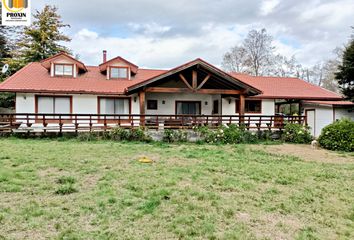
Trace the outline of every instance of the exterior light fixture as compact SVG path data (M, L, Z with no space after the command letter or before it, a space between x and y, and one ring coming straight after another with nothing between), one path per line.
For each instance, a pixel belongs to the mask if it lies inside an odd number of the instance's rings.
M165 104L166 103L164 99L162 102L162 104Z

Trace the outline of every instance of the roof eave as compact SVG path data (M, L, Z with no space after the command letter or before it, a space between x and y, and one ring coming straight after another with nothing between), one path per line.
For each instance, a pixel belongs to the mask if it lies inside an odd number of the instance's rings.
M187 63L178 67L172 69L166 72L159 75L146 80L145 81L132 86L128 87L126 92L127 94L136 92L147 85L172 75L176 73L184 70L196 65L200 64L202 65L210 71L215 72L219 75L221 75L226 79L234 83L236 82L239 85L252 95L262 94L262 91L249 85L238 79L215 67L204 61L200 59L195 60Z

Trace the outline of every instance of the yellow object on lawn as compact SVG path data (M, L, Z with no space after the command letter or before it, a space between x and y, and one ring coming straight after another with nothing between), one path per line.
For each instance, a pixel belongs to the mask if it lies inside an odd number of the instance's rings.
M150 163L154 162L150 159L146 157L141 157L143 158L139 159L139 162L142 163Z

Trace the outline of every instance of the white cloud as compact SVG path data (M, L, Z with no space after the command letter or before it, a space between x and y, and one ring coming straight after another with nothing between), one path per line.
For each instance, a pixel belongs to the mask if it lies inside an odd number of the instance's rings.
M261 6L261 15L265 16L271 13L272 13L275 8L280 2L280 0L263 0Z
M169 26L162 26L155 22L151 22L153 23L146 23L142 24L138 23L131 23L127 24L131 27L131 29L136 32L142 33L145 35L155 35L162 34L167 32L172 28Z
M240 44L244 35L250 30L246 27L236 25L231 27L208 24L201 29L202 34L198 36L177 36L165 37L151 36L149 37L144 34L138 34L128 37L116 37L102 36L91 30L83 29L73 36L71 43L69 43L69 47L74 50L75 54L79 54L81 59L86 63L92 65L98 65L102 59L102 50L107 50L109 58L121 56L137 64L142 67L165 68L171 68L199 57L216 65L221 64L223 54L232 46L236 44Z
M86 63L97 64L101 61L101 49L107 49L110 56L121 55L135 62L141 66L169 68L200 56L215 65L220 65L223 54L235 44L240 43L250 29L265 27L273 36L279 52L285 55L295 55L305 66L332 56L332 49L346 42L351 32L350 26L354 25L352 11L354 4L354 0L236 0L224 0L220 1L204 0L182 0L178 1L148 0L132 0L128 1L106 0L104 5L84 4L84 0L71 1L47 0L38 0L33 2L34 8L42 8L44 4L55 4L58 8L64 22L70 24L72 28L66 32L74 39L69 45Z

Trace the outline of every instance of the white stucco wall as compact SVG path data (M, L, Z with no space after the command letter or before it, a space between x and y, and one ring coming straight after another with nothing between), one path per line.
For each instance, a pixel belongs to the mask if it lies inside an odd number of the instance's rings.
M17 93L16 96L16 113L35 113L35 95L33 94Z
M73 96L72 106L73 112L75 114L97 114L98 107L97 104L98 104L97 95L79 94L57 94L60 96ZM35 113L35 96L46 95L44 96L49 96L52 94L44 94L22 93L18 93L16 96L16 113ZM140 109L139 108L139 100L137 96L137 102L133 101L134 96L138 95L132 95L132 114L139 114ZM99 96L104 97L104 94Z
M334 111L335 111L335 120L338 120L344 118L348 118L354 120L354 113L352 110L350 113L349 108L338 108L336 107Z
M245 113L245 115L274 115L275 113L275 101L272 99L265 99L263 100L262 101L262 112L259 114L253 113L247 114L249 113ZM235 115L236 113L236 100L233 98L232 97L231 100L230 104L229 101L230 99L226 98L225 97L222 101L222 111L224 115Z
M333 107L329 105L304 105L304 110L310 109L314 109L315 111L314 118L315 116L315 123L314 136L316 137L320 136L322 129L326 126L332 123L336 120L342 119L343 117L350 118L354 120L354 112L348 112L348 109L341 107L336 107L333 111Z
M219 100L219 111L224 115L237 115L235 112L235 99L231 99L231 103L229 105L229 100L224 98L222 100L220 95L209 95L185 93L180 94L160 93L146 93L146 100L158 100L158 110L146 110L146 114L175 114L175 101L201 101L201 113L205 115L212 115L213 101L215 100ZM73 113L80 114L97 114L97 95L79 94L72 94L74 95L67 94L67 96L73 96ZM41 94L25 93L18 93L16 96L16 113L35 113L35 95L39 95ZM262 100L262 115L274 115L274 100ZM131 114L140 114L139 98L138 94L130 95L131 99ZM46 96L51 94L42 94ZM165 104L161 103L165 100ZM61 97L64 94L60 94ZM256 113L251 115L257 115Z
M211 115L212 113L213 101L218 96L200 94L182 93L170 94L172 93L147 93L146 96L146 100L158 100L158 110L147 110L146 108L146 114L160 114L164 115L175 114L175 107L176 109L175 102L178 101L201 101L201 114L207 115ZM165 101L165 104L162 104L162 101ZM205 105L205 102L207 102L207 105Z

